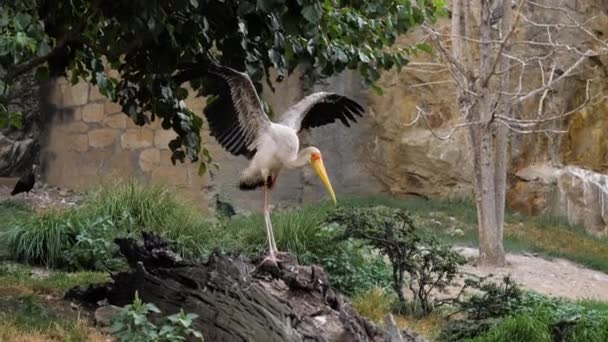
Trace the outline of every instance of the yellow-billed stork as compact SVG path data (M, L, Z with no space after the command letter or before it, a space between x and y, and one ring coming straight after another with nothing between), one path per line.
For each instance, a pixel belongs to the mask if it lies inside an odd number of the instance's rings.
M274 238L269 210L270 194L281 169L299 168L310 164L325 186L335 206L336 198L323 163L322 155L319 149L313 146L300 149L298 133L305 129L321 126L340 120L345 126L350 126L350 122L356 122L356 116L362 116L364 109L356 102L339 94L327 92L318 92L307 96L281 114L276 122L272 122L265 112L256 90L248 75L218 64L211 64L206 72L215 86L211 92L215 97L207 105L204 112L208 122L211 135L229 152L237 156L242 155L250 160L250 164L242 173L239 180L240 190L252 190L262 186L264 193L264 216L269 247L269 259L276 264L278 251Z

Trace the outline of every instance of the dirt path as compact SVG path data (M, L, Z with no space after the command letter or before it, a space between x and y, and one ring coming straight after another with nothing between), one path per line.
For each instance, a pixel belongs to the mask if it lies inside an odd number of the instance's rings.
M515 254L507 254L507 267L497 269L467 265L462 271L479 275L493 274L499 279L506 275L510 274L514 280L525 287L543 294L571 299L595 299L608 301L608 274L598 271L588 269L565 259L555 258L550 260L540 257ZM479 254L476 248L459 248L462 254L468 257L474 257Z

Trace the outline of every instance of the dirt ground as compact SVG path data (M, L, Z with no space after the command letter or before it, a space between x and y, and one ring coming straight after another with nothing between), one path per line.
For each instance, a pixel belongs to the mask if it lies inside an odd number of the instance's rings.
M515 281L527 288L543 294L571 299L594 299L608 301L608 274L598 271L588 269L567 260L558 258L547 259L530 255L508 254L507 259L508 266L501 268L489 268L470 265L465 266L463 271L481 276L491 274L495 275L499 279L510 274ZM459 248L462 254L468 257L474 257L479 254L476 248Z
M77 205L82 202L83 195L68 189L63 189L49 186L43 183L37 182L31 192L27 195L23 193L11 197L10 193L17 181L17 178L6 178L0 177L0 201L1 201L11 198L17 200L24 200L29 203L38 212L44 211L53 208L58 209L72 207Z

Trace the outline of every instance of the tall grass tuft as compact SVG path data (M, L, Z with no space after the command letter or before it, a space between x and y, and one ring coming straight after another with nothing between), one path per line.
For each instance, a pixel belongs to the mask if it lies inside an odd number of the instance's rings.
M161 185L149 184L143 184L137 181L129 180L106 185L96 190L86 199L82 209L84 215L96 217L106 217L114 221L118 221L125 216L132 218L134 228L147 229L158 231L167 231L195 225L200 221L199 211L191 204L177 198L176 194L168 188Z
M550 328L550 314L542 310L538 310L532 313L517 315L507 319L496 326L487 333L471 340L471 342L502 342L506 341L513 342L552 342L553 340Z
M122 228L122 234L136 233L145 230L159 233L174 242L174 250L186 258L200 258L210 250L205 243L211 233L211 225L204 217L194 204L181 199L170 188L155 184L146 184L133 180L127 180L105 185L90 194L79 211L81 215L91 218L100 217L105 217L115 222L121 222Z
M50 211L37 216L30 217L26 220L21 221L5 231L0 233L0 240L4 241L8 249L8 253L18 260L45 265L46 267L56 266L62 255L64 249L74 243L76 232L70 220L70 214L58 211Z

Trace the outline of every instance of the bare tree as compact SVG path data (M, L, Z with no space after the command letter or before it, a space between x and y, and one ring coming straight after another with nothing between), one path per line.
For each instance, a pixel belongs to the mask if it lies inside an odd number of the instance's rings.
M460 120L445 137L432 132L439 139L449 139L458 128L466 129L469 147L472 151L475 198L478 216L480 251L479 260L481 264L499 266L505 263L503 236L507 173L509 165L509 143L513 134L543 133L566 133L558 127L569 116L589 105L605 99L600 81L596 79L598 72L593 72L593 59L608 54L608 41L592 28L597 18L583 13L577 0L452 0L451 33L442 33L430 26L425 26L427 38L437 50L441 63L418 64L421 72L447 69L451 79L422 86L435 86L439 83L454 84L457 94ZM576 75L577 80L584 80L584 98L568 108L564 105L548 105L558 100L555 90ZM414 123L421 119L428 124L427 113L420 106Z

